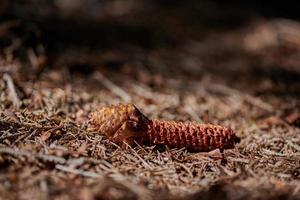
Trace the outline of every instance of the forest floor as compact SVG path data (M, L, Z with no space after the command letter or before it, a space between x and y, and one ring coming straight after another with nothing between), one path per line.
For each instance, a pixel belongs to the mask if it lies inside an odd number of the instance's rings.
M186 41L176 45L152 48L123 44L114 48L106 48L102 51L69 44L60 44L57 52L46 52L42 42L29 46L26 33L35 34L32 30L28 31L25 25L15 21L8 21L0 25L0 34L3 47L0 64L0 199L200 199L300 199L300 85L299 62L299 47L294 35L300 33L299 29L294 29L292 33L278 28L282 41L288 43L283 47L263 38L278 37L271 27L285 26L296 27L281 21L253 23L252 28L205 32L201 36L201 41ZM87 122L89 113L100 106L120 103L133 102L150 118L218 124L231 127L242 140L233 150L191 153L183 149L173 149L163 146L140 146L121 148L111 142L101 135L87 132ZM21 25L22 34L11 37L10 28Z

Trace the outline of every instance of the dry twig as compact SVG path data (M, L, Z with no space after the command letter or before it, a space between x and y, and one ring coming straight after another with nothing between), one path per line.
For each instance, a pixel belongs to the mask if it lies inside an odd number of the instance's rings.
M11 77L8 73L4 73L3 78L6 81L10 97L14 107L17 109L19 109L22 103L19 98L16 91L13 81Z
M131 100L131 99L130 95L121 88L105 77L99 72L97 72L96 74L95 72L95 77L108 89L112 91L112 92L118 96L125 102L130 102Z

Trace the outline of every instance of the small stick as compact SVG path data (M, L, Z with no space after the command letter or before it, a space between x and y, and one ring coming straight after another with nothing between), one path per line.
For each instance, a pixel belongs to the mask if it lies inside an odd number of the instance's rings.
M32 155L29 152L21 150L8 147L0 147L0 154L7 154L12 155L17 157L24 156L29 157Z
M262 154L271 156L286 157L291 157L295 156L296 157L300 156L300 153L290 153L292 154L284 153L277 152L267 149L263 148L261 151Z
M176 163L176 164L183 168L189 175L191 179L192 178L194 177L192 173L188 167L181 163L177 162Z
M2 140L14 137L26 134L26 132L22 132L18 133L9 135L2 136L1 135L0 140Z
M202 121L199 117L195 111L192 107L187 105L187 106L184 107L185 110L192 118L194 120L197 122L202 122Z
M144 165L146 167L151 170L153 169L153 167L149 165L151 164L148 163L140 156L138 154L131 146L126 143L125 142L126 146L127 144L128 146L135 155Z
M94 178L103 178L103 176L98 173L91 172L82 170L75 169L70 167L58 164L54 166L56 167L55 168L62 171L75 174L80 175L85 177Z
M63 164L67 162L66 161L64 158L56 156L43 154L39 153L40 154L34 154L28 151L23 150L19 149L16 149L8 147L0 147L0 154L7 154L12 155L18 157L24 156L27 157L33 157L37 159L40 159L44 161L49 161L51 162Z
M267 103L256 97L252 96L248 94L243 93L235 89L227 87L227 86L215 83L210 85L205 85L205 87L212 91L228 94L233 94L238 96L244 99L246 102L269 112L272 112L274 109L271 105Z
M121 174L117 172L117 174L113 174L116 176L110 176L115 182L125 187L125 188L132 189L134 193L140 197L140 198L137 199L152 199L150 196L149 192L142 187L133 183L132 183L128 180ZM108 179L101 174L93 172L76 169L66 166L58 164L54 167L57 169L62 171L79 175L90 178L101 179L103 179L102 183L106 179Z
M34 68L37 68L39 65L38 57L33 50L34 49L29 49L27 52L28 57L31 64Z
M11 77L8 73L4 73L3 78L7 84L7 86L9 91L9 95L12 100L13 106L17 109L19 109L22 103L19 98L15 89L15 87L13 81Z
M23 127L28 128L33 128L39 130L47 131L49 130L53 130L53 131L64 127L64 125L50 126L41 126L37 124L33 124L22 122L24 123L16 122L0 120L0 126L2 126L6 128L7 129L9 129L11 127L19 128Z
M131 97L121 88L105 77L99 72L98 71L95 75L95 76L106 88L110 90L115 94L120 97L121 97L122 100L126 102L130 102L131 101Z
M290 141L287 141L287 145L295 149L296 151L300 152L300 145L298 145Z

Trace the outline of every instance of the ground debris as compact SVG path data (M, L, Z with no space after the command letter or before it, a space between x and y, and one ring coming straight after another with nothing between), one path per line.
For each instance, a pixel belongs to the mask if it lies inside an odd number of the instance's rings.
M281 66L279 72L268 67L278 59L285 59L275 54L284 50L278 43L265 44L261 39L263 30L258 27L267 24L267 34L273 34L269 23L261 22L256 29L245 38L247 49L257 56L268 54L271 60L257 60L237 47L242 37L243 28L237 32L225 32L213 30L203 37L200 42L190 41L181 46L157 49L146 49L129 45L122 48L113 48L94 50L86 46L76 48L67 46L65 51L50 52L56 56L46 56L43 43L25 46L25 37L14 35L0 53L0 93L0 199L101 199L219 199L300 199L300 179L299 76L289 65L299 66L299 62ZM99 107L126 102L133 102L150 118L181 121L193 121L216 124L232 128L241 139L240 143L231 150L190 153L186 148L177 149L162 145L146 146L139 144L133 147L124 144L123 148L103 136L88 129L88 114ZM299 35L299 23L291 24L286 21L281 21L272 25L278 25L287 45L296 50L294 56L299 54L299 41L293 34ZM27 26L18 21L18 24L1 24L0 29L0 36L10 34L4 30L9 26ZM273 44L280 49L268 52L264 49ZM47 67L46 57L52 65ZM257 68L248 70L254 63ZM288 32L284 31L284 27L289 27ZM288 59L294 62L298 59Z

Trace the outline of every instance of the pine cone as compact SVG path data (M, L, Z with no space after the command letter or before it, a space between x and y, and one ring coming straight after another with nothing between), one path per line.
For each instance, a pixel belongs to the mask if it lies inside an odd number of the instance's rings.
M210 151L218 148L221 150L231 148L240 140L235 134L232 129L216 125L206 124L197 124L189 122L185 123L180 122L157 120L150 120L145 116L132 104L119 104L119 105L104 107L90 114L90 130L100 132L120 145L124 141L131 145L136 141L140 143L151 144L164 144L172 148L185 148L191 151Z

